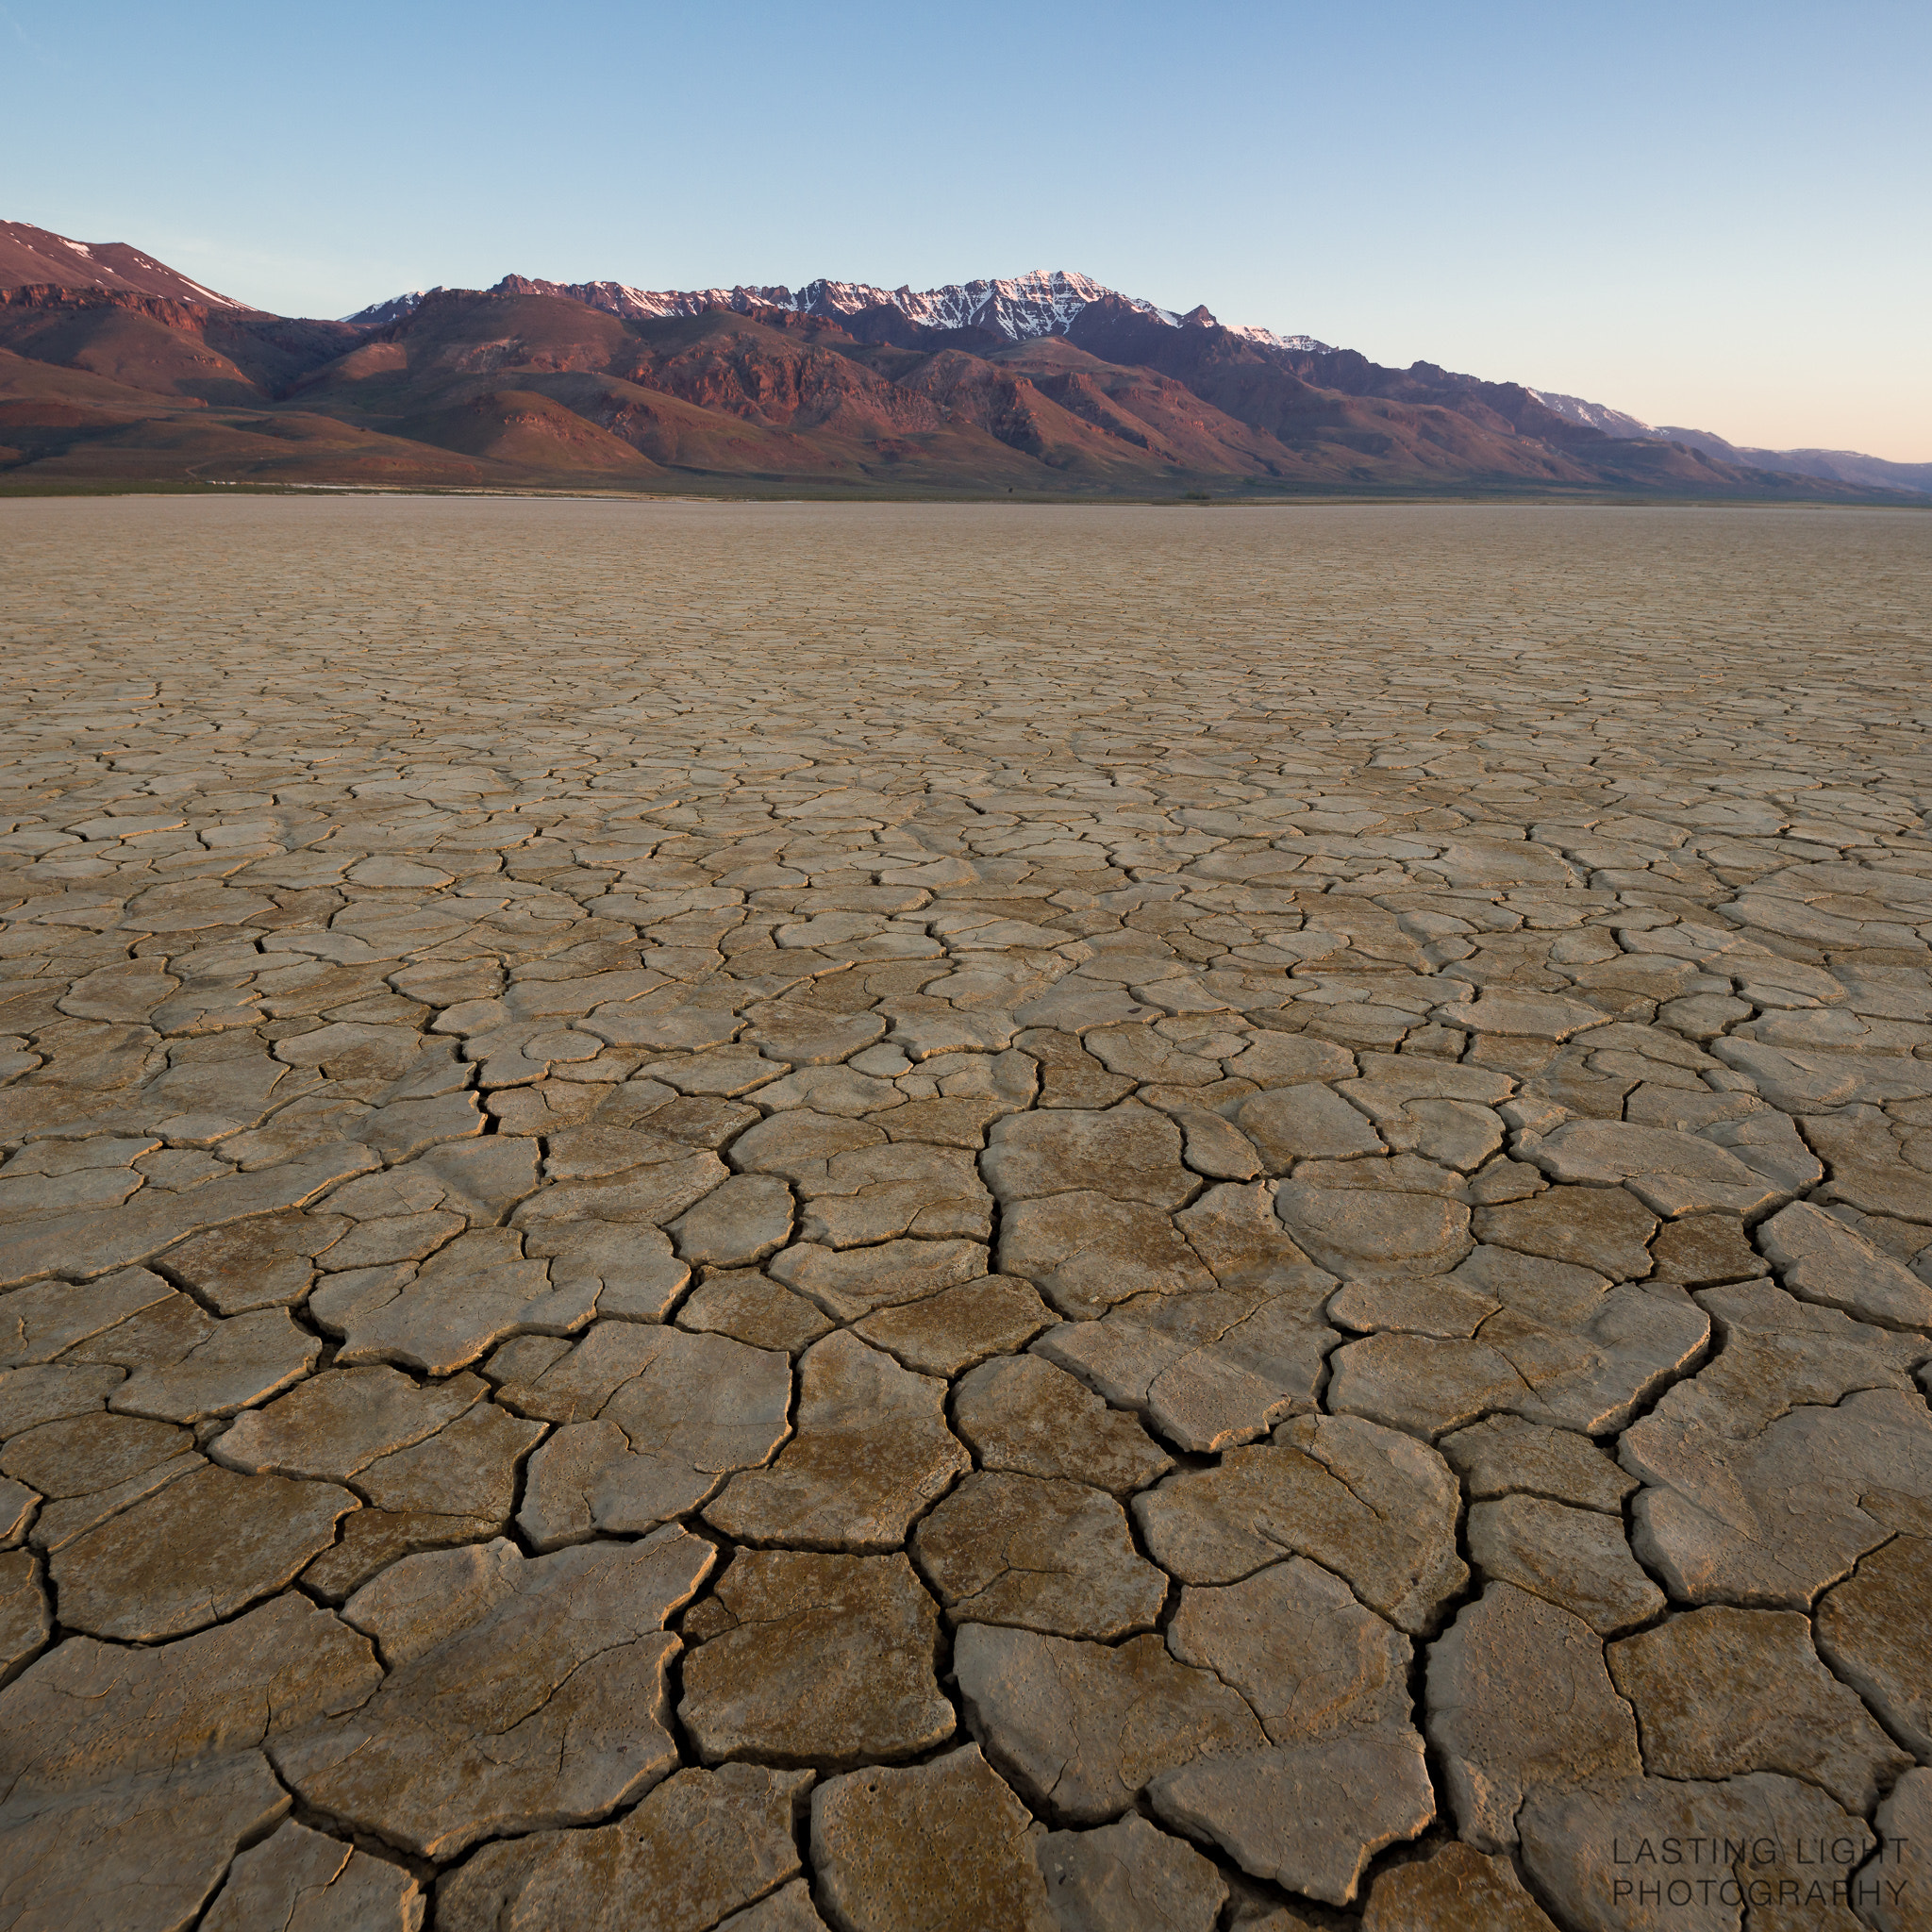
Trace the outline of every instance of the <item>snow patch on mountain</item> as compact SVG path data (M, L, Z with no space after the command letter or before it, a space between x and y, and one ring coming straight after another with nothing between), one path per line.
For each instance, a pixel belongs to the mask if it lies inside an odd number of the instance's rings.
M1330 353L1333 346L1306 334L1283 335L1257 325L1227 325L1231 334L1265 346L1300 353Z
M1656 428L1626 413L1575 396L1529 389L1527 392L1536 400L1559 416L1599 430L1618 440L1650 439L1661 434Z
M149 258L135 252L131 258L138 266L163 275L172 275L196 292L205 302L213 307L229 308L242 312L248 312L248 305L220 293L195 281L177 271L172 270Z

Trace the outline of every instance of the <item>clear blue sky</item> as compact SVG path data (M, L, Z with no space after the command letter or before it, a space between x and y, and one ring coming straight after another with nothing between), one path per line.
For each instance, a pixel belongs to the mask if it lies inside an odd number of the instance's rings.
M409 286L487 284L507 272L675 287L832 276L920 286L1041 267L1070 266L1162 304L1315 335L1401 365L1420 357L1774 447L1825 445L1932 461L1932 8L1922 0L1822 5L1738 0L1522 5L1303 4L870 6L502 4L157 5L126 0L0 0L0 212L87 241L130 240L214 287L278 310L335 315Z

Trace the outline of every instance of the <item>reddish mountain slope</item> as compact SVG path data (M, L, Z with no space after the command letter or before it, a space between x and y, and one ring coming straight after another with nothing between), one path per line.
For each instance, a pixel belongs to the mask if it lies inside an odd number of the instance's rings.
M972 425L839 350L857 347L837 326L775 310L746 316L732 311L639 323L547 296L438 291L373 343L312 376L301 391L317 405L369 425L445 441L441 408L482 409L513 375L518 390L551 397L671 473L764 481L791 477L849 485L898 481L958 489L1037 487L1041 472Z
M361 332L342 325L285 320L251 311L212 311L203 305L93 288L65 291L42 288L0 291L0 481L17 477L33 487L87 482L316 480L400 485L473 484L490 479L484 468L420 443L386 436L280 401L289 377L360 340Z
M82 243L29 224L0 222L0 290L41 285L66 288L95 287L122 292L148 294L206 304L211 308L246 311L246 305L206 288L125 243Z

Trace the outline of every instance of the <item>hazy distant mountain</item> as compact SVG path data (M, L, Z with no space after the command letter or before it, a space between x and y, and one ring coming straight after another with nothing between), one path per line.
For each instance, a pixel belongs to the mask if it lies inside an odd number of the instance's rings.
M1574 396L1532 391L1541 402L1555 412L1620 439L1661 439L1698 450L1721 461L1781 473L1813 476L1869 488L1901 490L1932 495L1932 463L1900 463L1854 452L1816 449L1773 450L1734 444L1711 432L1675 425L1653 426L1630 415Z
M1307 494L1661 496L1784 500L1912 500L1871 483L1761 466L1642 430L1613 434L1517 384L1489 382L1421 361L1399 371L1307 338L1223 325L1203 307L1180 314L1062 270L918 291L851 283L658 292L610 282L564 285L508 275L490 291L434 290L399 296L341 322L284 318L243 308L123 244L94 246L12 224L0 275L0 487L31 488L118 478L849 494L1229 496L1254 501Z
M1901 463L1849 451L1801 449L1775 451L1733 445L1716 434L1687 427L1664 426L1654 433L1671 441L1700 449L1721 460L1877 488L1904 489L1932 494L1932 463Z

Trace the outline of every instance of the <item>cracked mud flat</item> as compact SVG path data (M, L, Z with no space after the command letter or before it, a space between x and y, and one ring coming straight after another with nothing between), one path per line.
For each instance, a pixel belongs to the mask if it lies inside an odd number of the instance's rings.
M364 501L12 503L2 511L9 711L0 747L0 1926L1007 1930L1927 1926L1932 1912L1932 843L1926 840L1928 526L1906 514L1584 509L915 509Z

